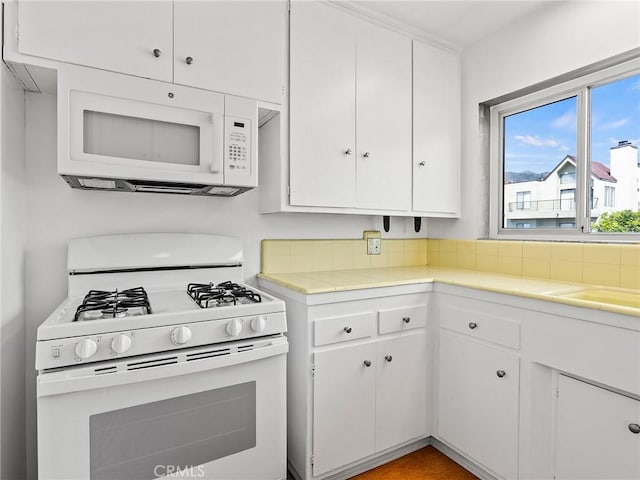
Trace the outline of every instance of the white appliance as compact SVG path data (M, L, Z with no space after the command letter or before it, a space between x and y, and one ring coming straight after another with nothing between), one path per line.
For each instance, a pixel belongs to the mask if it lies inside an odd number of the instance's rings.
M165 477L217 479L267 480L286 479L286 323L284 302L270 295L242 284L242 251L239 239L210 235L186 234L138 234L106 236L72 240L68 248L69 296L38 328L36 349L38 428L38 463L40 479L129 480Z
M151 80L86 68L65 65L60 67L58 78L58 173L74 188L123 191L174 193L204 195L233 196L257 186L257 102L253 100Z

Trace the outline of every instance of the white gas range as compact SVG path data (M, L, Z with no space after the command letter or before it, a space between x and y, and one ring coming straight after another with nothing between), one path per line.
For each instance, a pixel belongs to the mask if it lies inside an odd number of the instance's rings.
M38 393L39 478L144 479L176 475L212 479L285 479L286 471L285 357L288 350L284 302L243 283L241 241L228 237L192 234L140 234L86 238L71 241L68 252L69 296L38 328L36 350Z

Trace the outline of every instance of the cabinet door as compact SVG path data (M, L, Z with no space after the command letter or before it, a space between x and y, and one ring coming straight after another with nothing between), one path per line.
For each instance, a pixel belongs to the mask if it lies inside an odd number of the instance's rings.
M355 121L355 36L353 25L356 19L331 6L312 2L294 2L291 7L290 34L290 201L291 205L337 207L354 207L356 197L355 184L356 166Z
M439 437L504 478L515 479L518 473L518 417L519 359L516 355L481 344L462 336L440 329L438 431Z
M556 479L640 479L640 435L633 425L640 425L640 401L561 375L558 384L558 398L556 444Z
M395 210L409 210L411 206L411 153L412 149L411 112L412 108L411 91L411 39L373 24L360 22L357 43L357 60L356 105L357 127L356 133L357 149L357 208Z
M21 1L18 6L19 26L18 48L21 53L86 66L171 82L173 69L172 34L172 2L168 0L158 1Z
M283 102L285 42L287 29L287 3L281 0L259 1L219 1L211 2L175 0L174 12L175 83L278 103ZM193 59L188 63L187 58Z
M458 216L460 188L459 178L460 158L460 80L458 55L415 41L413 47L413 210L441 216Z
M426 414L428 407L426 393L427 369L426 334L424 330L412 334L379 342L377 349L376 419L376 435L375 450L380 451L410 440L426 435Z
M315 372L314 376L313 435L313 453L314 457L313 474L316 476L374 453L375 419L376 343L328 350L314 355ZM364 364L369 361L369 367Z

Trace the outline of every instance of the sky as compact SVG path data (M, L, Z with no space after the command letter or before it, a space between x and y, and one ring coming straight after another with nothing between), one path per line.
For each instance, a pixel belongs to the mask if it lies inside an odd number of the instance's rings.
M539 173L551 171L567 154L575 155L577 140L576 98L572 97L561 101L509 116L505 118L505 171L519 172L528 171ZM608 165L610 147L618 145L619 140L627 140L640 147L640 75L636 75L591 89L591 159Z

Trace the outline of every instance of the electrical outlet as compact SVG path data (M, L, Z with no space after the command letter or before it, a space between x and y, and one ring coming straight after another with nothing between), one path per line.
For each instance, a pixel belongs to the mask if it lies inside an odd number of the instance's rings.
M367 254L370 255L380 255L381 251L381 239L379 238L368 238L367 241Z

